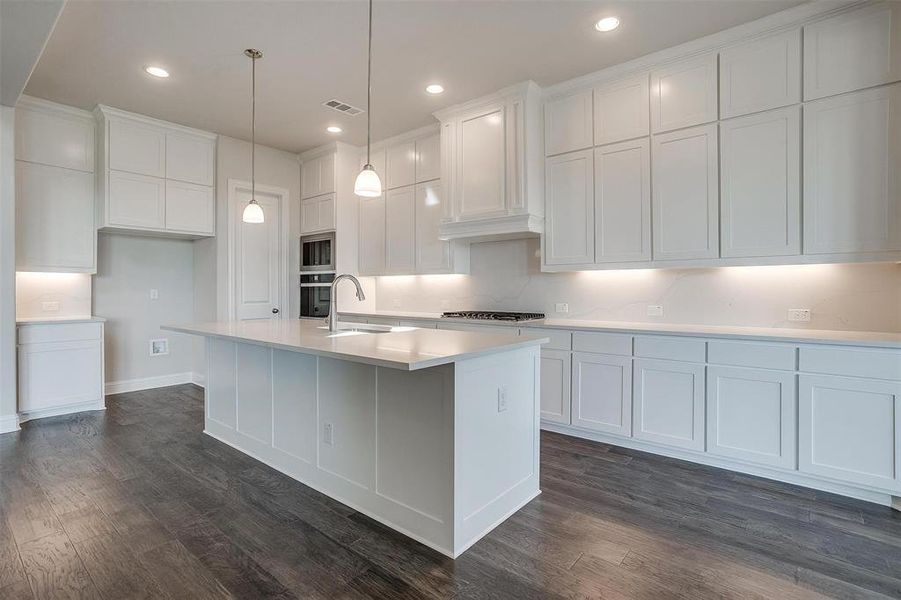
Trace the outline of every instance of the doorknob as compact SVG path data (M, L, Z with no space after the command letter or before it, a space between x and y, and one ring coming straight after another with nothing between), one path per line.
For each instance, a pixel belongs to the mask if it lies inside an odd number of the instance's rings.
M272 308L272 311L270 311L274 314L278 314L279 313L279 309L277 308Z

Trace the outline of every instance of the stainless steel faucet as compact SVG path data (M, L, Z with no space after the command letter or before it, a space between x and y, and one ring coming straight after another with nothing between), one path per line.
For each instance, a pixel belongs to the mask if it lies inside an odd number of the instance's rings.
M359 281L355 276L348 274L342 274L335 277L331 285L330 298L330 305L328 319L328 327L330 332L338 332L337 319L337 299L336 288L338 283L344 279L348 279L353 282L356 288L356 296L359 301L365 301L365 295Z

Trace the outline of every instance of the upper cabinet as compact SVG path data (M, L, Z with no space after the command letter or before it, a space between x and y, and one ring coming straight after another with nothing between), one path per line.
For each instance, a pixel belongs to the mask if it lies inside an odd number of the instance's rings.
M649 135L649 75L645 73L638 76L601 85L594 88L594 145L601 145L645 136Z
M335 155L334 151L322 155L303 160L301 167L301 198L308 198L336 192L336 187ZM384 171L379 174L383 175Z
M436 115L441 122L442 149L444 164L442 175L448 190L450 211L447 219L441 226L441 236L446 239L492 239L537 235L544 230L543 172L542 165L540 93L536 84L530 81L503 90L498 93L440 111Z
M115 230L190 238L211 237L215 230L215 203L216 135L100 105L95 111L100 127L100 155L102 163L97 179L100 190L98 201L99 227L104 230Z
M442 199L444 195L443 186L441 180L435 180L419 184L415 186L415 271L419 273L437 273L452 272L454 267L454 256L455 244L439 238L438 232L443 213L444 205Z
M415 141L415 158L416 162L415 171L415 178L417 183L425 182L441 178L441 172L440 133L436 133L420 138Z
M901 80L901 3L890 1L859 9L804 26L804 93L805 101Z
M718 117L717 102L717 55L712 53L706 55L677 62L651 71L650 80L651 127L653 134L715 121Z
M405 186L412 185L416 179L415 173L416 161L416 145L414 140L392 145L387 147L387 162L386 171L387 189L393 189Z
M593 151L589 149L546 159L546 182L547 216L544 240L545 263L550 265L569 264L581 264L592 262L594 257L594 182Z
M727 48L720 53L720 115L723 119L795 104L801 101L801 39L800 30L792 30L783 33Z
M544 117L545 123L545 154L549 156L592 147L592 93L590 89L582 92L550 100L545 103Z
M635 140L597 147L594 151L595 182L594 189L595 217L595 263L635 262L651 259L650 143L646 137Z
M15 145L15 155L17 160L87 172L94 172L95 142L95 123L90 113L64 106L24 96L16 106Z
M386 195L386 272L390 274L406 274L414 272L415 268L415 190L413 186L409 186L388 191Z

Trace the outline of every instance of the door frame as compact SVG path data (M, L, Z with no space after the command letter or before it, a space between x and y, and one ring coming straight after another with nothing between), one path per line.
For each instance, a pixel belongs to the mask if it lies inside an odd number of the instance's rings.
M229 320L237 320L237 308L235 299L236 287L236 263L234 257L237 228L241 222L235 206L235 200L239 191L251 191L251 182L243 180L228 178L227 183L227 229L228 233L227 242L227 312ZM279 206L278 211L280 220L279 237L279 257L278 264L280 288L279 294L280 310L277 318L285 318L285 311L289 310L289 281L288 266L289 250L288 243L289 231L288 222L290 193L288 189L264 184L255 183L256 190L278 197Z

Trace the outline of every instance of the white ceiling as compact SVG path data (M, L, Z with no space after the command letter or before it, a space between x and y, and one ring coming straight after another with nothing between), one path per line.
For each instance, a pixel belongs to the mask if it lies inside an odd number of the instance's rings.
M334 97L365 109L366 29L367 3L359 1L173 1L69 0L25 93L90 110L99 103L249 140L250 60L242 54L246 47L260 48L265 56L258 63L257 142L297 153L337 137L355 144L365 143L365 115L349 118L320 105ZM374 1L373 80L373 140L381 139L433 122L432 111L530 78L542 86L553 84L767 15L801 3L797 0L575 1L494 0ZM614 33L602 34L592 29L596 19L613 13L621 18L622 24ZM168 80L153 79L141 70L145 64L161 64L173 74ZM437 97L422 91L430 82L441 82L448 91ZM333 123L345 128L340 137L327 134L324 128Z

